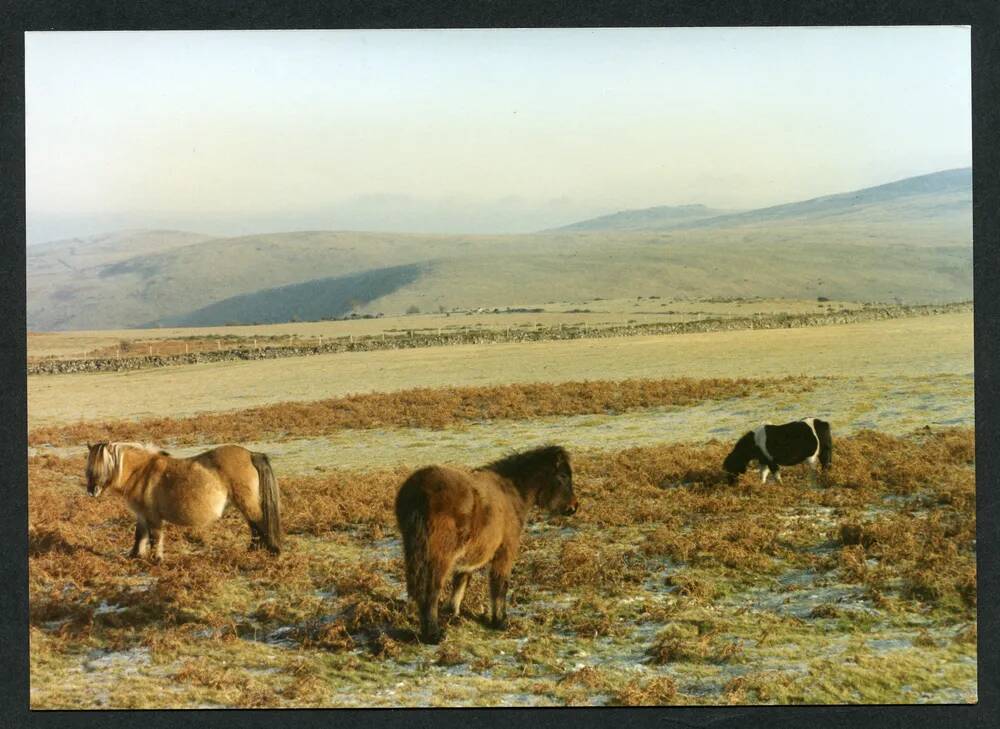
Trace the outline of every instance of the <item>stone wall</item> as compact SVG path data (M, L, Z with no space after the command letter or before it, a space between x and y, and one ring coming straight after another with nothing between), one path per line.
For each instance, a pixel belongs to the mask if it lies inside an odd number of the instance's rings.
M798 328L972 311L972 302L919 306L873 306L849 311L800 314L764 314L745 317L701 319L678 322L636 323L595 327L580 325L541 328L473 329L433 333L421 332L353 337L344 336L316 345L247 347L173 355L149 355L106 358L47 360L30 363L27 368L28 375L127 371L154 367L224 361L270 359L342 352L371 351L455 345L583 339L758 329Z

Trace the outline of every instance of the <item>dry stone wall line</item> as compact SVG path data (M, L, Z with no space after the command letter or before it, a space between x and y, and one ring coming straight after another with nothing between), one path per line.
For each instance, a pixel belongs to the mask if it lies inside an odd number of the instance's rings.
M271 359L343 352L373 351L470 344L507 343L602 338L762 329L796 328L844 324L972 311L972 302L956 304L872 307L845 312L798 314L767 314L744 317L706 319L677 322L636 323L596 327L575 325L526 330L516 328L428 333L414 331L402 335L353 337L346 336L313 345L247 347L172 355L149 355L115 358L89 358L39 361L27 364L28 375L126 371L157 367L226 361Z

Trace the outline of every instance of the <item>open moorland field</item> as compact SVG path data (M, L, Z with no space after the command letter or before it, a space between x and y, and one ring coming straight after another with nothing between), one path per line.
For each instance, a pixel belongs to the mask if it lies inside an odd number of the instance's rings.
M29 516L31 699L33 708L968 702L977 700L972 315L960 313L812 328L445 347L168 367L131 372L29 376ZM464 605L469 614L450 623L441 646L415 642L416 614L406 601L400 543L391 509L396 488L412 469L433 461L473 467L511 451L548 442L563 444L572 454L580 510L574 517L531 516L511 581L511 627L496 633L480 619L488 604L486 577L474 576ZM87 440L148 439L183 456L232 440L270 454L282 491L286 549L279 557L246 550L249 532L235 510L206 530L168 528L164 563L127 559L134 521L113 495L91 500L82 484ZM719 468L732 440L763 419L779 422L809 415L827 417L835 430L833 469L814 485L804 466L784 469L784 483L762 486L750 473L731 488Z
M753 298L709 299L675 299L652 295L620 299L584 299L572 301L519 304L491 309L470 309L445 312L325 321L310 321L240 326L196 327L166 327L96 331L54 332L29 332L27 338L28 361L50 357L69 358L123 354L171 354L238 347L254 342L276 346L315 343L340 337L391 336L406 332L448 332L471 330L574 326L598 328L633 323L642 324L775 314L812 314L836 311L855 311L866 306L860 302Z

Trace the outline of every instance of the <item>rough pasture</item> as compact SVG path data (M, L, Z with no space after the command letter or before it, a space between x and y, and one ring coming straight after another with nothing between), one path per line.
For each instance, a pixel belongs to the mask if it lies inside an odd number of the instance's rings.
M532 520L513 576L510 631L499 636L472 618L452 627L441 647L422 646L413 640L416 616L403 597L401 556L393 525L392 498L408 467L280 473L289 535L286 552L276 559L246 551L242 523L231 513L214 530L177 530L162 566L126 560L132 519L120 503L86 498L81 482L83 456L36 455L29 459L29 535L32 707L448 705L973 701L976 689L974 434L969 428L937 428L897 437L866 431L837 439L834 470L821 488L809 488L805 473L789 468L783 484L760 488L750 477L729 489L716 468L729 444L718 441L579 453L574 460L581 510L572 519ZM485 578L474 578L465 601L478 614L487 607Z

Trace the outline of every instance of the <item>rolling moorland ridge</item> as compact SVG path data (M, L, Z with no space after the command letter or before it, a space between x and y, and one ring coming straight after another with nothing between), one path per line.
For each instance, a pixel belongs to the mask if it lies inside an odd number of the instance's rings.
M968 300L972 283L972 214L970 167L910 178L871 188L751 211L735 212L688 206L626 211L539 233L522 235L436 235L343 231L305 231L220 238L179 231L126 231L90 238L59 241L29 247L27 259L28 327L34 331L171 326L200 326L339 317L351 312L397 314L410 310L443 311L461 307L513 306L592 297L645 295L817 298L914 304Z

